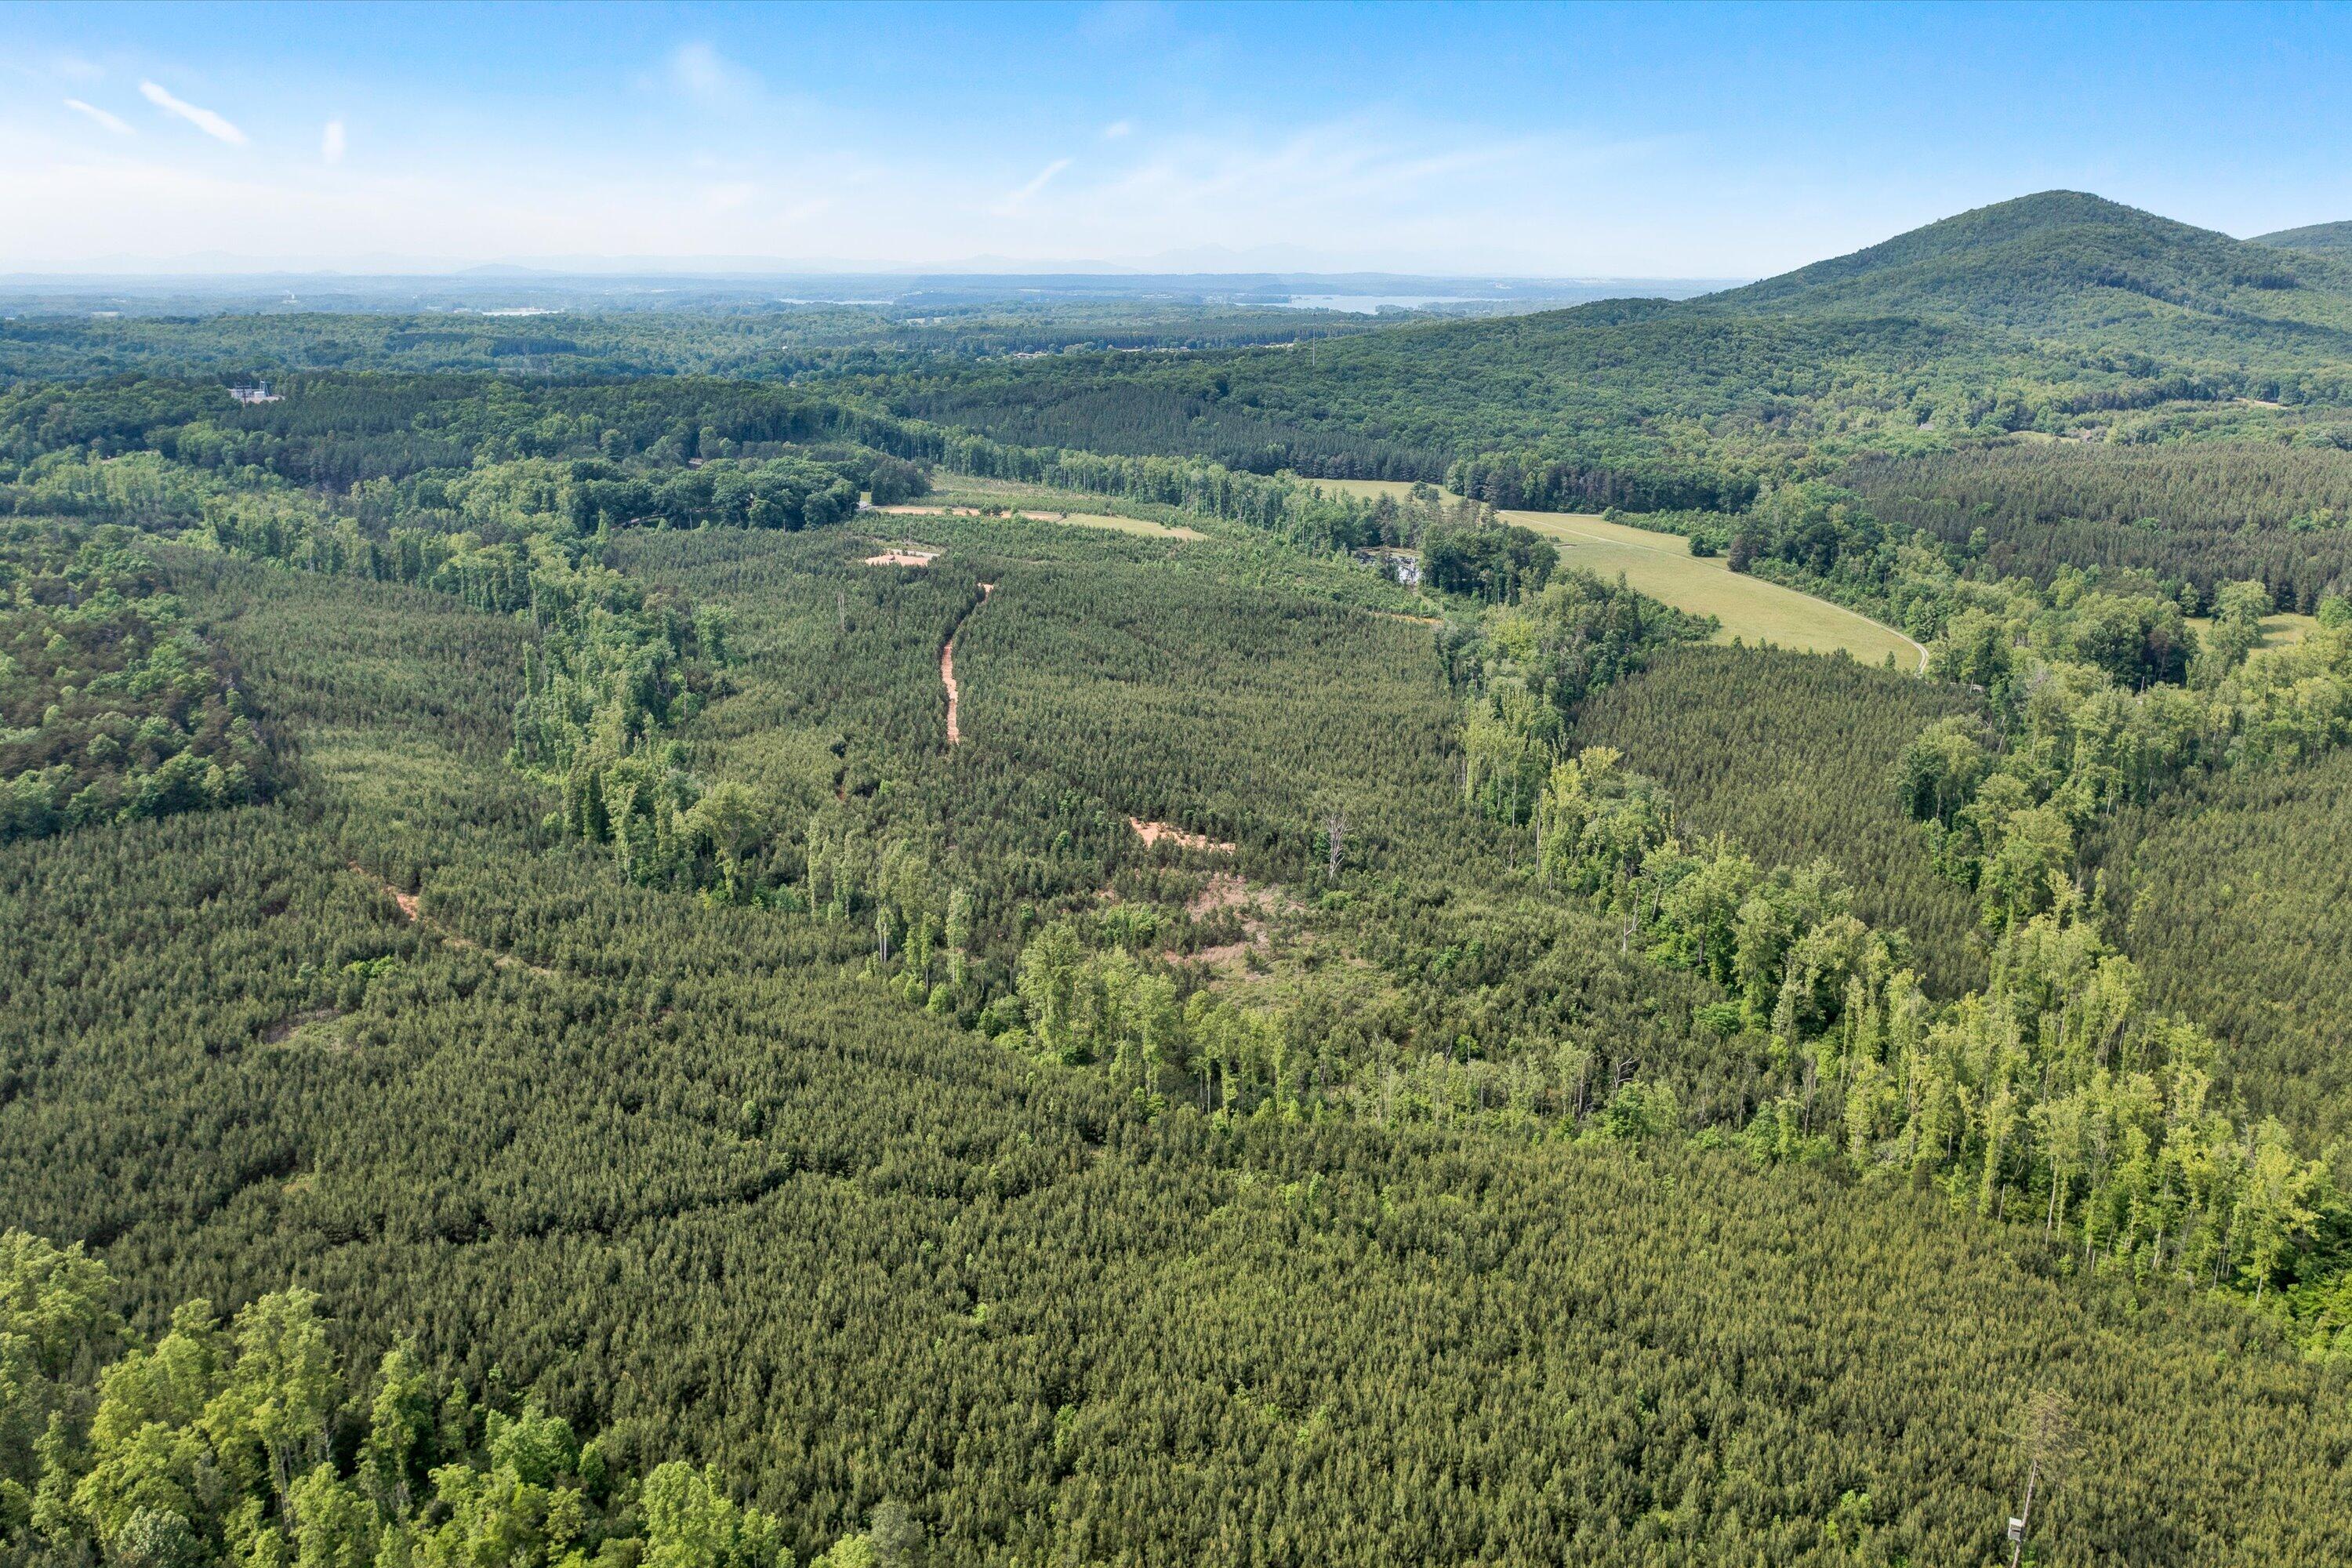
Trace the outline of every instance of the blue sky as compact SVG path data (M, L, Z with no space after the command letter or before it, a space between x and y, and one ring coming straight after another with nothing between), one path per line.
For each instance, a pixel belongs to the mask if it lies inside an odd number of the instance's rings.
M491 261L772 259L900 266L1095 262L1206 269L1280 267L1597 276L1748 277L1845 251L1948 213L2042 188L2078 187L2239 235L2352 215L2352 10L2343 6L1331 6L124 5L0 5L0 271L140 265L434 268Z

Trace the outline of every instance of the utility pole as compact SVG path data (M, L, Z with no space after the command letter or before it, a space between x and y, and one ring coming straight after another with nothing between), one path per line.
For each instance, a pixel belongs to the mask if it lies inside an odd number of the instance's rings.
M2021 1514L2009 1519L2008 1533L2012 1546L2010 1568L2019 1568L2024 1539L2029 1524L2039 1469L2038 1458L2031 1468Z
M2056 1390L2044 1389L2034 1394L2028 1401L2021 1434L2030 1456L2029 1474L2021 1511L2008 1521L2008 1532L2011 1544L2011 1568L2020 1568L2041 1471L2046 1462L2054 1469L2074 1449L2074 1436L2067 1397Z

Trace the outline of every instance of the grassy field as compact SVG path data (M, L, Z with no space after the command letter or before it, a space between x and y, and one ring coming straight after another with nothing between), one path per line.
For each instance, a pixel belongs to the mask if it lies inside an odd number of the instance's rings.
M1904 635L1848 609L1771 583L1730 572L1721 558L1694 558L1680 536L1641 530L1585 514L1506 510L1497 515L1547 535L1559 544L1562 563L1611 578L1622 574L1632 587L1685 611L1716 616L1723 625L1718 641L1764 642L1792 650L1824 653L1843 647L1858 659L1876 666L1891 652L1904 669L1924 668L1925 651ZM1363 498L1389 494L1402 499L1412 487L1404 481L1328 479L1317 481L1326 490Z
M1326 479L1314 481L1318 489L1328 493L1368 500L1388 495L1402 502L1413 487L1411 482L1366 479ZM1449 501L1460 499L1455 493L1440 488L1441 492Z
M2263 647L2273 647L2288 646L2300 642L2318 624L2315 616L2293 613L2280 613L2265 617L2263 623ZM2189 617L2188 624L2202 637L2209 633L2213 624L2212 617Z
M1864 663L1880 665L1892 652L1900 668L1923 669L1926 651L1900 633L1850 610L1750 575L1731 574L1722 558L1693 558L1685 539L1612 523L1591 515L1505 510L1497 515L1549 536L1559 544L1563 563L1609 578L1622 574L1632 587L1683 610L1718 616L1723 627L1717 640L1764 643L1792 650L1827 653L1842 647Z
M1137 536L1197 541L1207 536L1184 525L1169 525L1140 518L1097 512L1069 511L1030 506L1015 506L1013 511L1030 520L1120 532ZM971 515L968 507L946 504L906 505L875 509L877 512L894 516Z
M1140 536L1194 541L1207 537L1194 529L1181 525L1170 526L1148 520L1114 514L1080 512L1060 513L1047 511L1024 514L1069 525L1100 529Z

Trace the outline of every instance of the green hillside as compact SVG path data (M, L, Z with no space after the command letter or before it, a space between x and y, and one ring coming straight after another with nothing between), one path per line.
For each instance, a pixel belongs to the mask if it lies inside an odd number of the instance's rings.
M2352 342L2352 266L2326 257L2290 256L2080 193L2051 191L1964 213L1859 251L1706 299L1695 309L1741 312L1955 318L2119 351L2235 365L2341 363Z
M2338 221L2279 231L2252 237L2247 243L2253 245L2327 254L2352 251L2352 221Z
M2014 431L2161 438L2168 421L2202 421L2246 405L2339 411L2352 399L2352 262L2242 242L2082 194L2049 192L1962 215L1772 279L1696 300L1612 300L1508 320L1421 325L1267 352L984 363L870 384L901 411L1019 440L1129 452L1195 452L1259 471L1282 466L1331 477L1442 479L1498 505L1563 510L1744 508L1760 487L1839 457L1948 451Z

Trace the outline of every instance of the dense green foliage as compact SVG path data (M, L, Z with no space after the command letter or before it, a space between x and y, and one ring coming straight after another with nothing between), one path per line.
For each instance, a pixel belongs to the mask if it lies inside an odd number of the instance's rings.
M51 529L0 523L0 842L82 825L255 801L271 794L278 771L268 736L243 700L231 662L184 621L175 597L163 591L155 565L121 530Z
M1687 842L1704 845L1721 834L1767 864L1829 863L1853 891L1855 912L1870 925L1907 933L1912 958L1930 993L1948 997L1982 983L1983 959L1975 908L1967 894L1937 872L1890 786L1906 748L1925 726L1974 707L1949 687L1838 659L1762 650L1691 647L1664 654L1647 672L1594 693L1577 711L1567 749L1609 745L1664 787L1675 805L1675 829Z
M1884 317L1950 317L2021 331L2042 341L2149 355L2210 369L2319 371L2331 396L2341 396L2340 373L2352 334L2352 269L2332 257L2284 254L2080 193L2053 191L1964 213L1853 253L1708 298L1702 308L1720 311ZM2290 371L2281 390L2303 395L2303 383Z
M2269 596L2258 582L2225 586L2203 651L2187 638L2176 605L2091 591L2068 569L2047 601L2013 584L2005 603L1985 591L1951 617L1931 653L1930 672L1986 692L1993 723L1958 715L1928 727L1905 752L1898 786L1906 809L1923 824L1939 865L1979 890L1988 925L2002 926L2049 907L2058 878L2076 870L2079 837L2095 821L2126 806L2144 805L2209 772L2269 770L2308 763L2352 742L2352 626L2344 625L2342 600L2330 600L2330 621L2296 644L2260 648Z
M2011 907L1983 989L1939 1009L1921 989L1902 935L1874 931L1851 913L1851 894L1822 867L1763 868L1726 840L1693 854L1672 836L1672 804L1650 781L1624 771L1615 750L1594 746L1553 764L1535 812L1545 885L1606 900L1658 960L1704 974L1728 994L1698 1012L1696 1020L1766 1065L1779 1089L1757 1107L1738 1140L1760 1159L1843 1158L1864 1179L1932 1180L1982 1215L1998 1216L2011 1202L2034 1204L2046 1235L2078 1239L2084 1262L2248 1289L2258 1304L2278 1284L2286 1314L2319 1354L2341 1352L2352 1325L2352 1212L2326 1162L2305 1158L2283 1123L2236 1120L2212 1100L2213 1041L2194 1025L2148 1008L2136 966L2108 947L2077 894L2053 878L2040 913Z
M2352 223L2339 222L2315 225L2253 237L2248 242L2253 245L2322 252L2340 252L2352 248Z
M868 980L873 927L634 889L603 852L546 831L542 792L503 764L532 623L404 585L175 553L173 586L215 624L259 702L303 736L303 781L288 805L94 830L5 852L11 1053L0 1180L27 1223L106 1245L149 1334L191 1293L232 1306L299 1281L334 1304L337 1340L369 1365L404 1334L483 1401L503 1385L639 1456L716 1461L806 1556L903 1497L948 1561L1007 1561L1056 1552L1325 1562L1670 1550L1809 1560L1985 1549L2018 1476L2003 1434L2025 1389L2053 1380L2076 1394L2092 1454L2052 1499L2049 1540L2152 1559L2325 1560L2336 1521L2210 1475L2219 1444L2280 1478L2333 1463L2333 1383L2169 1288L2064 1276L2064 1257L1897 1191L1853 1191L1833 1169L1618 1148L1673 1116L1748 1118L1697 1068L1723 1042L1690 1023L1702 979L1613 953L1615 925L1553 898L1541 946L1517 909L1467 898L1497 854L1454 808L1454 707L1426 629L1311 598L1323 575L1272 555L938 518L999 586L965 626L969 739L941 745L936 640L962 602L951 553L924 574L865 567L835 533L641 532L615 550L629 574L730 613L739 690L679 729L698 772L782 792L793 777L876 826L954 808L938 846L1026 851L1088 901L1108 882L1141 906L1186 858L1142 848L1116 814L1146 811L1242 839L1235 865L1307 883L1331 795L1348 815L1343 876L1379 972L1444 982L1393 1007L1413 1051L1467 1034L1496 1053L1403 1072L1368 1044L1305 975L1285 1026L1317 1047L1241 1092L1233 1120L1204 1119L1173 1061L1158 1112L1113 1069L1056 1067L929 1016ZM1543 999L1591 1046L1583 1116L1552 1041L1513 1054L1508 995ZM1122 791L1034 814L973 790L1014 787L1050 759L1041 793ZM1611 1093L1635 1054L1692 1068L1672 1096ZM1675 1436L1622 1447L1601 1435L1652 1427L1663 1401ZM1169 759L1191 759L1200 796L1165 793ZM1464 887L1460 908L1428 902L1426 876ZM412 921L375 880L422 895ZM1325 940L1360 940L1342 906Z
M153 371L279 376L322 371L497 372L520 376L709 374L767 382L824 372L862 372L970 357L1148 349L1195 350L1301 341L1371 330L1377 323L1355 313L1160 301L924 301L899 308L814 305L619 310L593 303L522 318L446 311L225 310L192 298L182 310L115 315L124 301L100 298L82 304L26 301L0 321L0 379L84 378Z
M1766 483L1818 473L1846 454L1930 452L2010 431L2143 430L2181 408L2240 396L2336 407L2352 389L2352 275L2335 260L2254 247L2072 193L2053 193L1969 214L1764 284L1685 302L1612 301L1502 321L1418 326L1267 353L982 364L885 384L900 410L1023 441L1131 452L1197 452L1239 468L1436 480L1499 507L1743 510Z
M2352 1061L2339 1047L2352 1025L2344 982L2347 926L2340 918L2352 866L2352 829L2347 826L2352 764L2342 752L2308 766L2238 771L2200 781L2179 799L2125 811L2090 834L2084 848L2118 919L2123 943L2140 961L2154 999L2205 1022L2231 1046L2216 1067L2220 1087L2327 1143L2344 1145L2352 1129Z
M2190 585L2205 598L2223 581L2260 579L2283 608L2309 613L2326 592L2352 576L2352 452L2331 441L2305 443L2195 441L2155 446L2046 443L1857 464L1842 477L1882 519L1967 548L1997 575L2024 575L2046 584L2062 565L2136 571Z
M1486 815L1513 825L1529 822L1548 773L1559 754L1578 704L1591 693L1641 669L1659 649L1704 636L1713 627L1586 573L1571 572L1544 591L1487 613L1477 628L1448 628L1440 642L1449 681L1467 689L1463 746L1463 795Z
M0 1549L13 1561L71 1562L93 1544L110 1561L163 1564L397 1563L445 1568L484 1562L582 1568L649 1563L664 1568L790 1568L795 1560L780 1521L732 1501L717 1474L672 1460L638 1478L615 1465L617 1443L578 1440L569 1424L527 1402L518 1410L478 1405L401 1345L387 1351L371 1377L338 1363L316 1295L298 1289L259 1297L225 1324L203 1299L182 1303L152 1345L126 1333L106 1268L85 1254L13 1229L0 1233ZM910 1561L922 1544L919 1525L895 1501L878 1510L874 1531L845 1538L812 1568L857 1568Z

